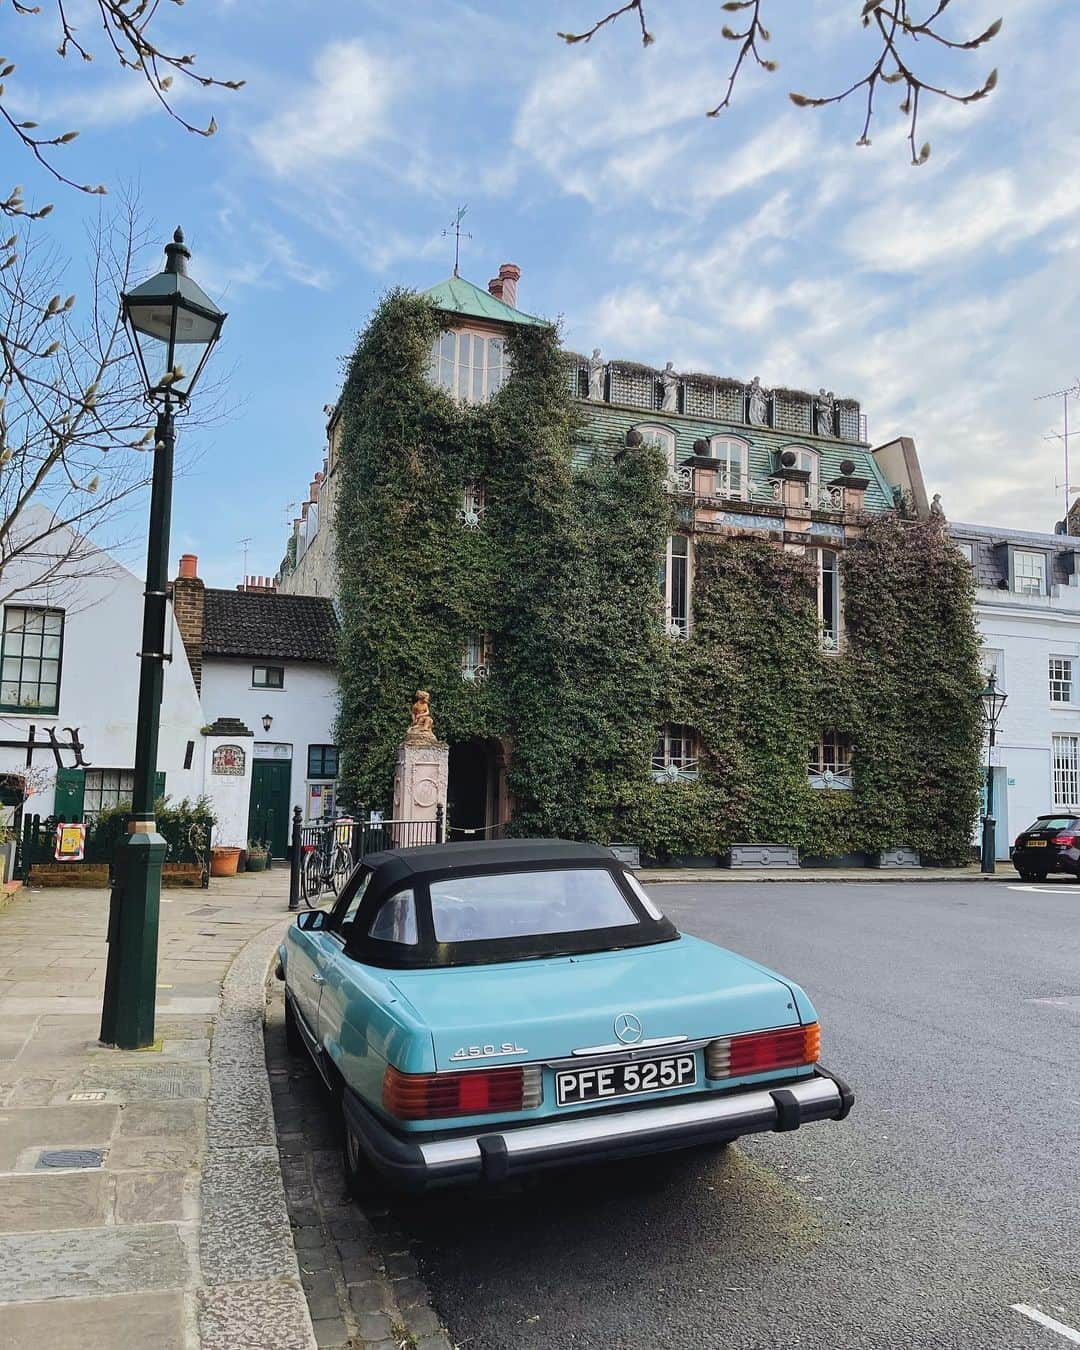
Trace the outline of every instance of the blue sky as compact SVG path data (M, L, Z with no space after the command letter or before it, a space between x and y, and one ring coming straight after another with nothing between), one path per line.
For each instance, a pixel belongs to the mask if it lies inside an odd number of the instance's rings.
M921 129L934 154L920 170L908 165L897 95L882 101L869 149L856 149L862 109L853 102L818 112L791 107L786 91L833 92L871 59L854 0L773 0L775 75L747 70L732 109L712 120L702 113L720 99L734 49L719 37L720 6L711 0L650 0L655 45L643 51L630 17L586 45L565 46L555 31L585 26L608 7L602 0L326 0L315 6L268 0L191 0L182 8L162 6L159 39L197 54L200 70L249 82L242 91L183 91L178 107L195 121L217 117L218 135L203 141L166 120L140 85L101 57L92 65L57 62L48 17L4 20L19 42L19 72L8 91L43 124L83 129L63 156L74 177L136 188L147 220L163 240L181 222L194 253L191 272L230 314L215 361L235 410L228 421L184 435L188 468L175 487L173 553L196 551L207 582L231 586L242 574L241 538L251 536L248 571L273 573L282 555L289 520L324 452L324 407L338 392L342 360L383 289L397 282L423 289L449 274L453 247L440 234L460 201L469 205L461 271L482 286L504 260L520 265L519 306L561 320L571 347L816 390L821 385L861 398L874 442L902 433L915 437L930 491L940 491L950 517L1044 530L1063 514L1061 483L1060 405L1034 399L1080 377L1075 339L1080 249L1080 129L1074 105L1080 10L1073 0L953 0L954 23L975 32L1006 10L1000 38L973 57L926 52L927 68L954 87L977 84L992 64L1001 69L997 93L976 107L927 106ZM28 195L58 203L49 227L65 246L80 253L89 201L54 188L5 142L4 179L21 177ZM91 33L87 0L75 4Z

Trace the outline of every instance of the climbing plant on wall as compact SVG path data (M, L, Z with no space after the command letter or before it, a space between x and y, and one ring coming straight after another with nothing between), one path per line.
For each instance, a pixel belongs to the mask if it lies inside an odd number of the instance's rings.
M598 445L587 468L572 467L578 415L553 327L514 327L508 337L514 374L489 404L460 406L426 378L429 349L444 320L429 303L407 291L386 296L350 358L343 395L337 530L342 608L341 704L338 729L344 800L389 807L394 758L414 688L429 688L439 736L448 740L502 736L513 746L507 782L515 801L515 832L638 842L651 857L714 854L741 840L789 843L816 857L908 844L932 859L955 862L967 856L979 787L978 649L969 569L939 526L880 518L842 553L847 643L838 656L819 651L814 572L810 561L760 538L700 534L695 541L692 637L679 643L663 635L656 577L666 538L677 525L661 453L651 446ZM700 733L698 781L657 784L649 773L653 742L663 722L688 723ZM853 747L854 790L815 791L806 778L810 748L824 728L847 735ZM462 680L461 657L472 634L491 641L490 677L482 683ZM464 486L483 481L487 500L480 530L460 520Z

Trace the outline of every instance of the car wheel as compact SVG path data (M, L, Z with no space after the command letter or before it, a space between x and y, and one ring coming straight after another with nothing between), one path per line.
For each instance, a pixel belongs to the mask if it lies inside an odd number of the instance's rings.
M361 1143L344 1109L342 1115L343 1143L343 1165L347 1189L354 1199L361 1202L370 1201L378 1195L381 1189L378 1176L368 1159Z
M285 1035L287 1051L291 1054L300 1055L306 1048L296 1019L296 1015L288 998L286 998L284 1019L285 1023Z

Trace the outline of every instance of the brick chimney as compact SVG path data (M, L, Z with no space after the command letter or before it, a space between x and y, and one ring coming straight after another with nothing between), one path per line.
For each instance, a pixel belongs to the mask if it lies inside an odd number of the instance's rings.
M517 265L510 263L503 263L500 267L498 277L491 279L488 284L489 292L498 299L512 307L516 307L516 285L521 276L521 270Z
M173 610L188 658L189 664L197 691L201 693L204 628L205 589L203 581L198 576L198 557L192 554L181 555L178 575L171 584Z

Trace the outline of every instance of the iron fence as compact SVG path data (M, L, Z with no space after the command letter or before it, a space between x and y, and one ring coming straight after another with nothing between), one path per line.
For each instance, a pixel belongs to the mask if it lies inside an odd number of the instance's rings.
M202 821L185 815L169 816L156 820L156 830L165 838L167 846L165 865L198 866L202 888L207 888L209 881L211 828ZM24 816L17 840L13 877L28 883L35 865L55 864L56 826L67 823L65 816ZM108 864L110 885L113 879L113 862L118 841L127 829L127 816L112 811L98 819L85 820L86 833L83 859L62 864L73 869L84 866Z
M383 820L365 820L342 816L326 820L303 821L300 807L294 808L289 856L290 860L290 909L296 909L301 902L310 905L329 892L337 893L356 867L367 855L389 849L414 847L445 842L443 807L438 804L435 819L429 821Z

